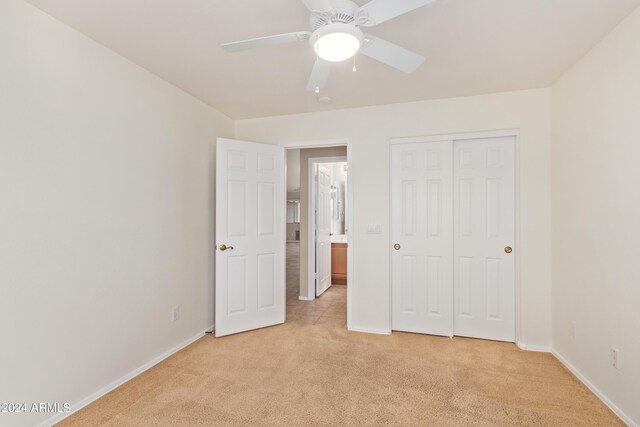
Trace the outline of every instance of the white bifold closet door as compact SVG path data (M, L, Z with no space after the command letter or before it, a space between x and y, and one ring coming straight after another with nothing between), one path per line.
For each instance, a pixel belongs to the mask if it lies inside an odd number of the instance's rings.
M515 139L511 137L500 138L397 144L392 145L392 201L392 329L396 330L450 336L456 335L504 341L515 341L515 258L511 251L515 236Z

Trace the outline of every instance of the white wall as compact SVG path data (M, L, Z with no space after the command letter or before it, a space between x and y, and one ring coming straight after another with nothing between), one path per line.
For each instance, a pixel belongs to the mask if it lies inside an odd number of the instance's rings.
M346 162L332 163L332 180L331 185L336 188L336 202L339 206L336 206L337 211L337 219L333 212L331 221L332 225L332 234L345 234L346 220L346 200L344 191L347 189L347 173L345 170Z
M549 348L551 343L550 210L550 95L548 89L534 90L470 97L296 115L236 121L236 136L241 139L281 144L312 140L353 138L353 156L349 172L353 180L354 204L354 230L350 230L350 243L354 248L354 283L350 284L353 298L352 328L383 331L390 328L389 230L389 140L393 137L428 135L514 128L520 129L520 204L521 216L520 243L522 295L522 322L520 338L525 344ZM378 235L367 234L366 230L369 223L383 224L383 233Z
M286 150L287 158L287 192L299 192L300 188L300 149L292 149Z
M624 21L583 59L564 75L552 88L553 276L553 348L633 420L640 425L640 269L637 264L640 251L640 123L640 8ZM609 352L611 345L619 350L620 371L610 366ZM576 321L576 339L570 337L571 321Z
M0 402L77 402L164 352L205 330L212 322L212 209L209 155L216 136L233 136L233 122L200 102L20 0L0 1L0 366ZM15 415L0 414L0 425L32 425L49 418L51 414ZM175 304L181 306L181 319L175 324L170 321L170 310Z

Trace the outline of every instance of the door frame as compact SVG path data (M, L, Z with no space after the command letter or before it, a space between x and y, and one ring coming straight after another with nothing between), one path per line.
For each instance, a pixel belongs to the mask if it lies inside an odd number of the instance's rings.
M323 148L343 146L347 146L347 152L346 161L348 166L347 181L347 204L346 225L352 237L348 238L347 255L347 329L352 331L353 284L353 264L355 247L353 235L354 231L354 207L353 198L352 153L352 138L339 138L337 139L284 142L286 143L279 144L286 149L296 149ZM315 298L315 285L312 293L310 294ZM283 243L286 247L286 235ZM323 159L331 159L329 158L320 158ZM308 225L312 223L310 220ZM308 172L308 177L311 176Z
M306 300L312 300L316 298L316 281L314 267L317 260L316 247L316 235L315 231L316 215L315 213L317 190L315 178L315 173L312 173L312 169L315 165L327 163L347 162L347 168L349 168L347 156L336 156L334 157L310 157L308 160L308 188L308 217L308 222L307 226L308 230L308 281L307 283L308 291L307 295L309 296ZM347 251L349 247L349 239L347 236ZM347 172L347 182L349 179L349 172ZM349 197L349 191L347 188L347 197ZM349 260L349 255L347 255L347 263ZM348 200L346 206L350 206ZM347 287L349 283L349 279L347 279ZM348 215L349 209L346 210Z
M525 345L521 343L522 333L522 318L521 300L522 296L521 287L521 270L520 243L521 233L520 210L520 133L519 129L505 129L501 130L456 133L431 135L418 137L407 137L391 138L389 148L389 159L391 159L391 150L393 145L411 143L452 141L507 137L513 137L515 141L515 157L514 162L515 170L514 174L515 184L515 235L513 248L515 253L515 270L514 287L515 299L514 303L515 317L515 344L522 349L527 349ZM389 278L390 282L389 293L389 297L391 302L393 284L391 266L392 251L390 249L389 254ZM392 178L392 165L389 161L389 177L390 183ZM389 318L392 319L392 304L389 304ZM392 222L393 218L389 214L389 230L391 230ZM390 187L389 200L391 200L391 185ZM392 323L390 329L393 330Z

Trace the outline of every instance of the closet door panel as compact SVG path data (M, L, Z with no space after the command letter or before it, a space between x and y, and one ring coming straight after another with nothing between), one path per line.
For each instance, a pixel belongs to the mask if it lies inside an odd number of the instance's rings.
M391 146L391 202L392 324L394 330L449 336L453 335L453 188L453 141L427 143L399 144Z
M515 256L507 249L514 246L515 232L515 137L458 141L454 142L454 255L454 335L515 342Z

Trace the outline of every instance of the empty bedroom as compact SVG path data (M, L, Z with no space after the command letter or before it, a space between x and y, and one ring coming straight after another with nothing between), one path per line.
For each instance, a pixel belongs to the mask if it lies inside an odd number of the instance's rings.
M0 426L539 426L640 426L640 191L640 0L77 0L1 0L0 11Z

